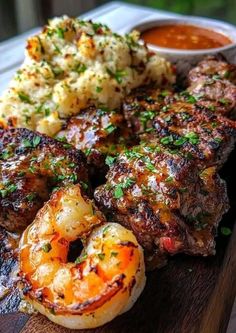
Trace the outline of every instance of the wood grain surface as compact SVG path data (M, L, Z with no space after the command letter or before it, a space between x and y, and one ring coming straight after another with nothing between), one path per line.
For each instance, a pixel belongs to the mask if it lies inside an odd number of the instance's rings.
M217 240L216 255L208 258L196 257L191 257L180 255L170 258L168 265L159 270L147 274L147 284L142 295L131 311L117 318L110 323L98 329L82 331L88 333L225 333L236 292L236 253L235 249L236 239L236 227L230 238L219 234ZM0 333L34 333L38 332L61 333L75 332L60 327L50 322L40 314L30 317L23 315L5 315L0 318ZM225 216L221 224L233 228L236 212L236 174L234 170L234 161L236 161L236 152L234 152L225 166L222 175L227 181L231 205L231 209Z

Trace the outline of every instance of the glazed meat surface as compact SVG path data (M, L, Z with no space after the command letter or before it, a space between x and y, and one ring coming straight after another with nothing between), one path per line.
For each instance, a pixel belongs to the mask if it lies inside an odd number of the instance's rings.
M169 90L161 90L161 89L149 86L143 86L136 89L129 95L125 99L123 103L122 109L126 120L127 120L128 125L132 130L136 134L142 133L149 130L152 126L152 122L154 118L162 108L166 105L165 100L167 96L172 96L172 92Z
M221 167L228 157L234 146L236 135L236 123L233 121L212 112L207 109L199 108L199 106L194 103L184 102L180 100L168 105L164 110L160 110L158 115L154 118L153 123L157 133L152 132L152 135L157 136L162 144L167 146L173 150L180 150L187 157L194 160L204 168L215 165Z
M112 219L133 230L140 243L145 249L147 265L150 269L163 265L167 255L182 252L194 255L209 255L214 253L214 238L217 226L222 216L228 210L228 201L225 184L216 173L214 168L205 169L201 174L194 160L189 160L177 153L167 149L154 140L154 141L137 146L121 154L107 175L107 183L97 188L95 192L95 197L99 205L108 215Z
M189 86L187 90L191 94L196 98L196 103L201 106L207 107L213 111L219 113L223 115L229 115L235 110L236 104L236 65L226 63L226 61L220 60L214 57L209 57L200 62L198 65L189 72L188 79Z
M111 111L104 107L97 109L94 107L90 107L78 115L69 119L64 130L59 133L57 137L64 137L67 142L68 142L78 149L82 150L86 154L91 173L91 174L104 173L108 170L105 161L107 155L114 156L123 150L127 146L133 144L132 134L126 128L123 115L115 111Z
M201 61L200 63L191 70L190 71L188 75L188 84L190 85L200 79L205 79L209 78L218 79L226 79L231 82L231 83L236 84L236 65L227 63L225 60L217 58L213 56L210 56Z
M192 84L187 90L192 95L196 98L196 103L200 106L206 107L213 111L226 116L230 115L230 113L234 111L236 106L236 86L229 82L228 80L214 79L208 78L210 79L202 79Z
M85 157L83 153L73 148L69 145L58 141L41 134L25 129L9 129L0 131L0 225L10 231L22 231L28 224L32 222L37 212L48 198L53 188L67 184L80 182L85 187L87 187L88 178Z

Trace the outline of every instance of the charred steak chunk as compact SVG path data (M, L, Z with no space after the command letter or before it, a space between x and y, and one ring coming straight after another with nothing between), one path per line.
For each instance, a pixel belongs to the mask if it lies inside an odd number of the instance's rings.
M220 59L216 57L212 56L210 56L199 62L197 66L196 66L191 70L190 71L188 75L188 84L190 85L195 82L204 79L212 78L213 79L225 79L229 81L234 84L236 84L236 65L227 63L224 59Z
M206 109L201 109L194 103L179 101L175 101L166 108L160 111L158 115L154 118L153 123L156 130L156 135L162 144L167 146L173 150L181 150L185 155L187 157L195 160L195 162L204 167L214 166L221 167L226 160L233 149L236 137L236 122L214 113Z
M196 100L196 104L200 106L206 107L212 111L226 116L231 116L231 114L235 110L236 104L236 86L227 80L215 79L202 79L197 81L190 86L187 90Z
M119 157L108 173L106 184L97 188L95 192L95 198L100 206L108 215L112 219L133 230L140 243L144 247L146 255L146 261L149 268L155 268L164 264L167 255L182 252L194 255L209 255L214 254L214 238L217 226L223 215L228 210L228 201L225 183L216 173L214 168L206 168L201 174L194 160L189 160L177 153L162 146L155 140L151 142L142 144L124 152Z
M188 78L189 86L187 92L193 95L196 99L196 103L201 106L207 107L218 114L234 116L234 112L236 107L236 65L226 63L226 61L220 60L214 57L208 57L202 61L194 68L189 72Z
M166 97L171 96L172 92L169 90L161 90L161 89L149 86L143 86L136 89L129 95L125 99L122 108L124 115L129 127L131 128L134 133L138 134L147 131L151 130L152 126L152 121L156 115L164 107L165 109L165 101Z
M0 130L0 225L10 231L22 231L28 224L32 222L37 212L48 198L53 188L67 184L80 182L85 187L87 187L88 178L86 166L86 159L83 153L73 148L69 145L58 141L41 134L25 129L10 129L8 130Z
M65 138L66 141L82 151L86 154L91 174L97 175L100 173L106 173L108 169L105 163L106 156L115 156L127 147L133 144L133 139L131 133L126 128L123 115L116 111L112 111L104 107L99 108L91 107L84 110L80 114L69 119L64 129L58 135L58 137Z

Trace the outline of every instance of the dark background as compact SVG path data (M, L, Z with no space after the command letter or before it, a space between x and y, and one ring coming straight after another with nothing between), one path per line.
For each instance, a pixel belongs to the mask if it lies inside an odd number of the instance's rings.
M102 4L109 2L104 0L0 0L0 41L16 35L36 26L46 23L48 18L64 14L75 16L79 15ZM204 16L220 19L236 24L236 0L131 0L122 2L128 2L171 11L179 13Z

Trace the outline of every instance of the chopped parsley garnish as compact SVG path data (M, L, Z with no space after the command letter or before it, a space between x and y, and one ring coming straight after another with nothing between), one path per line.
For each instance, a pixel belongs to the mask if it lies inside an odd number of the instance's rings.
M118 253L119 252L116 252L112 251L110 256L113 257L117 257Z
M145 129L148 121L153 119L155 115L155 112L153 111L144 111L140 113L139 118L142 123L144 127Z
M224 98L220 98L222 99L219 99L219 102L224 105L228 105L229 103L230 102L226 99Z
M18 96L22 102L30 104L32 104L32 102L29 96L22 92L20 92L19 91Z
M85 192L88 188L88 184L82 181L80 181L80 183L84 191L85 189Z
M109 134L110 134L114 131L116 130L116 126L112 124L109 124L105 129L105 131Z
M33 193L28 194L26 197L26 198L29 202L33 202L36 197L36 193L33 192Z
M163 111L161 112L167 112L169 110L169 106L168 105L164 105L166 106L163 106L161 110Z
M0 195L3 197L1 198L5 198L8 195L12 193L17 190L17 186L14 184L8 182L2 185L5 185L3 186L5 187L0 190Z
M175 179L171 176L168 176L165 180L167 182L171 182Z
M46 253L47 253L51 251L52 247L50 243L45 243L44 245L43 243L42 250Z
M86 148L84 152L86 156L89 156L92 150L92 148Z
M215 140L214 141L217 143L221 143L222 142L222 138L217 137L213 139Z
M181 114L180 114L182 119L184 120L188 120L191 116L187 113L185 112L181 112Z
M171 116L169 114L168 116L163 119L167 122L170 122L171 120Z
M54 43L53 44L55 53L61 54L62 53L59 47Z
M6 160L7 159L11 156L12 156L12 152L11 154L8 150L4 150L0 155L0 159Z
M160 142L165 145L167 145L172 142L173 142L173 140L172 136L167 136L162 138L161 138Z
M180 137L180 138L174 141L174 145L178 146L182 146L187 140L188 139L184 137Z
M224 78L226 78L226 79L230 78L231 72L230 71L226 71L224 74Z
M145 163L146 169L150 170L148 171L156 172L157 170L155 167L152 162L146 161Z
M94 23L93 21L92 26L92 27L95 33L97 33L102 27L103 29L103 24L99 23Z
M225 236L228 236L232 234L232 232L230 228L226 227L221 227L220 231L221 229L221 234Z
M213 80L217 80L221 79L221 76L217 74L213 75L212 78Z
M131 186L135 183L135 179L130 177L128 177L125 181L122 186L123 188L127 188Z
M66 30L62 29L64 28L58 27L56 30L56 32L59 38L64 39L64 34Z
M86 254L83 255L79 257L75 260L75 264L79 264L83 262L87 259L88 255Z
M186 134L185 133L185 138L186 138L188 139L190 143L194 145L199 143L199 136L194 132L190 132Z
M99 86L96 87L96 92L99 93L103 90L103 88Z
M124 194L123 189L126 189L130 187L135 183L135 179L130 177L128 177L124 182L116 185L115 188L114 192L114 196L116 199L120 199Z
M74 172L73 174L72 174L67 178L70 180L74 183L77 181L78 177Z
M189 95L187 98L187 102L192 103L192 104L196 102L197 100L193 95Z
M98 256L100 260L104 260L105 256L105 254L104 253L100 253L96 255Z
M169 92L165 90L161 92L160 95L164 97L168 96L169 94Z
M54 74L56 77L65 72L60 68L58 67L54 67L53 69L52 67L52 70Z
M184 91L179 94L186 97L186 101L189 103L193 104L196 103L197 99L196 96L191 95L188 91Z
M142 154L137 151L136 152L134 147L133 150L129 150L125 151L125 156L129 159L137 158L141 158L142 156Z
M25 176L26 173L24 171L20 171L17 175L18 177L22 177Z
M126 71L122 70L117 70L115 73L113 72L108 68L106 68L107 73L116 80L118 84L121 84L123 80L123 76L124 78L127 74Z
M28 139L23 139L22 143L25 148L36 148L39 144L41 142L41 138L38 136L34 136L32 141Z
M122 185L117 185L115 188L114 193L114 197L117 199L121 199L119 198L123 197L124 193L123 192Z
M87 68L86 65L85 65L81 63L77 65L74 70L76 72L79 74L80 74L86 71Z
M215 111L215 106L213 105L208 105L207 108L211 111Z
M104 236L110 227L110 225L108 225L104 227L103 232L103 234Z
M32 144L33 144L33 147L37 147L41 141L41 138L38 136L34 136Z
M188 191L188 190L185 186L184 188L180 188L178 189L180 193L184 193Z
M108 165L110 167L114 164L117 158L118 157L108 156L107 156L105 160L106 165Z

